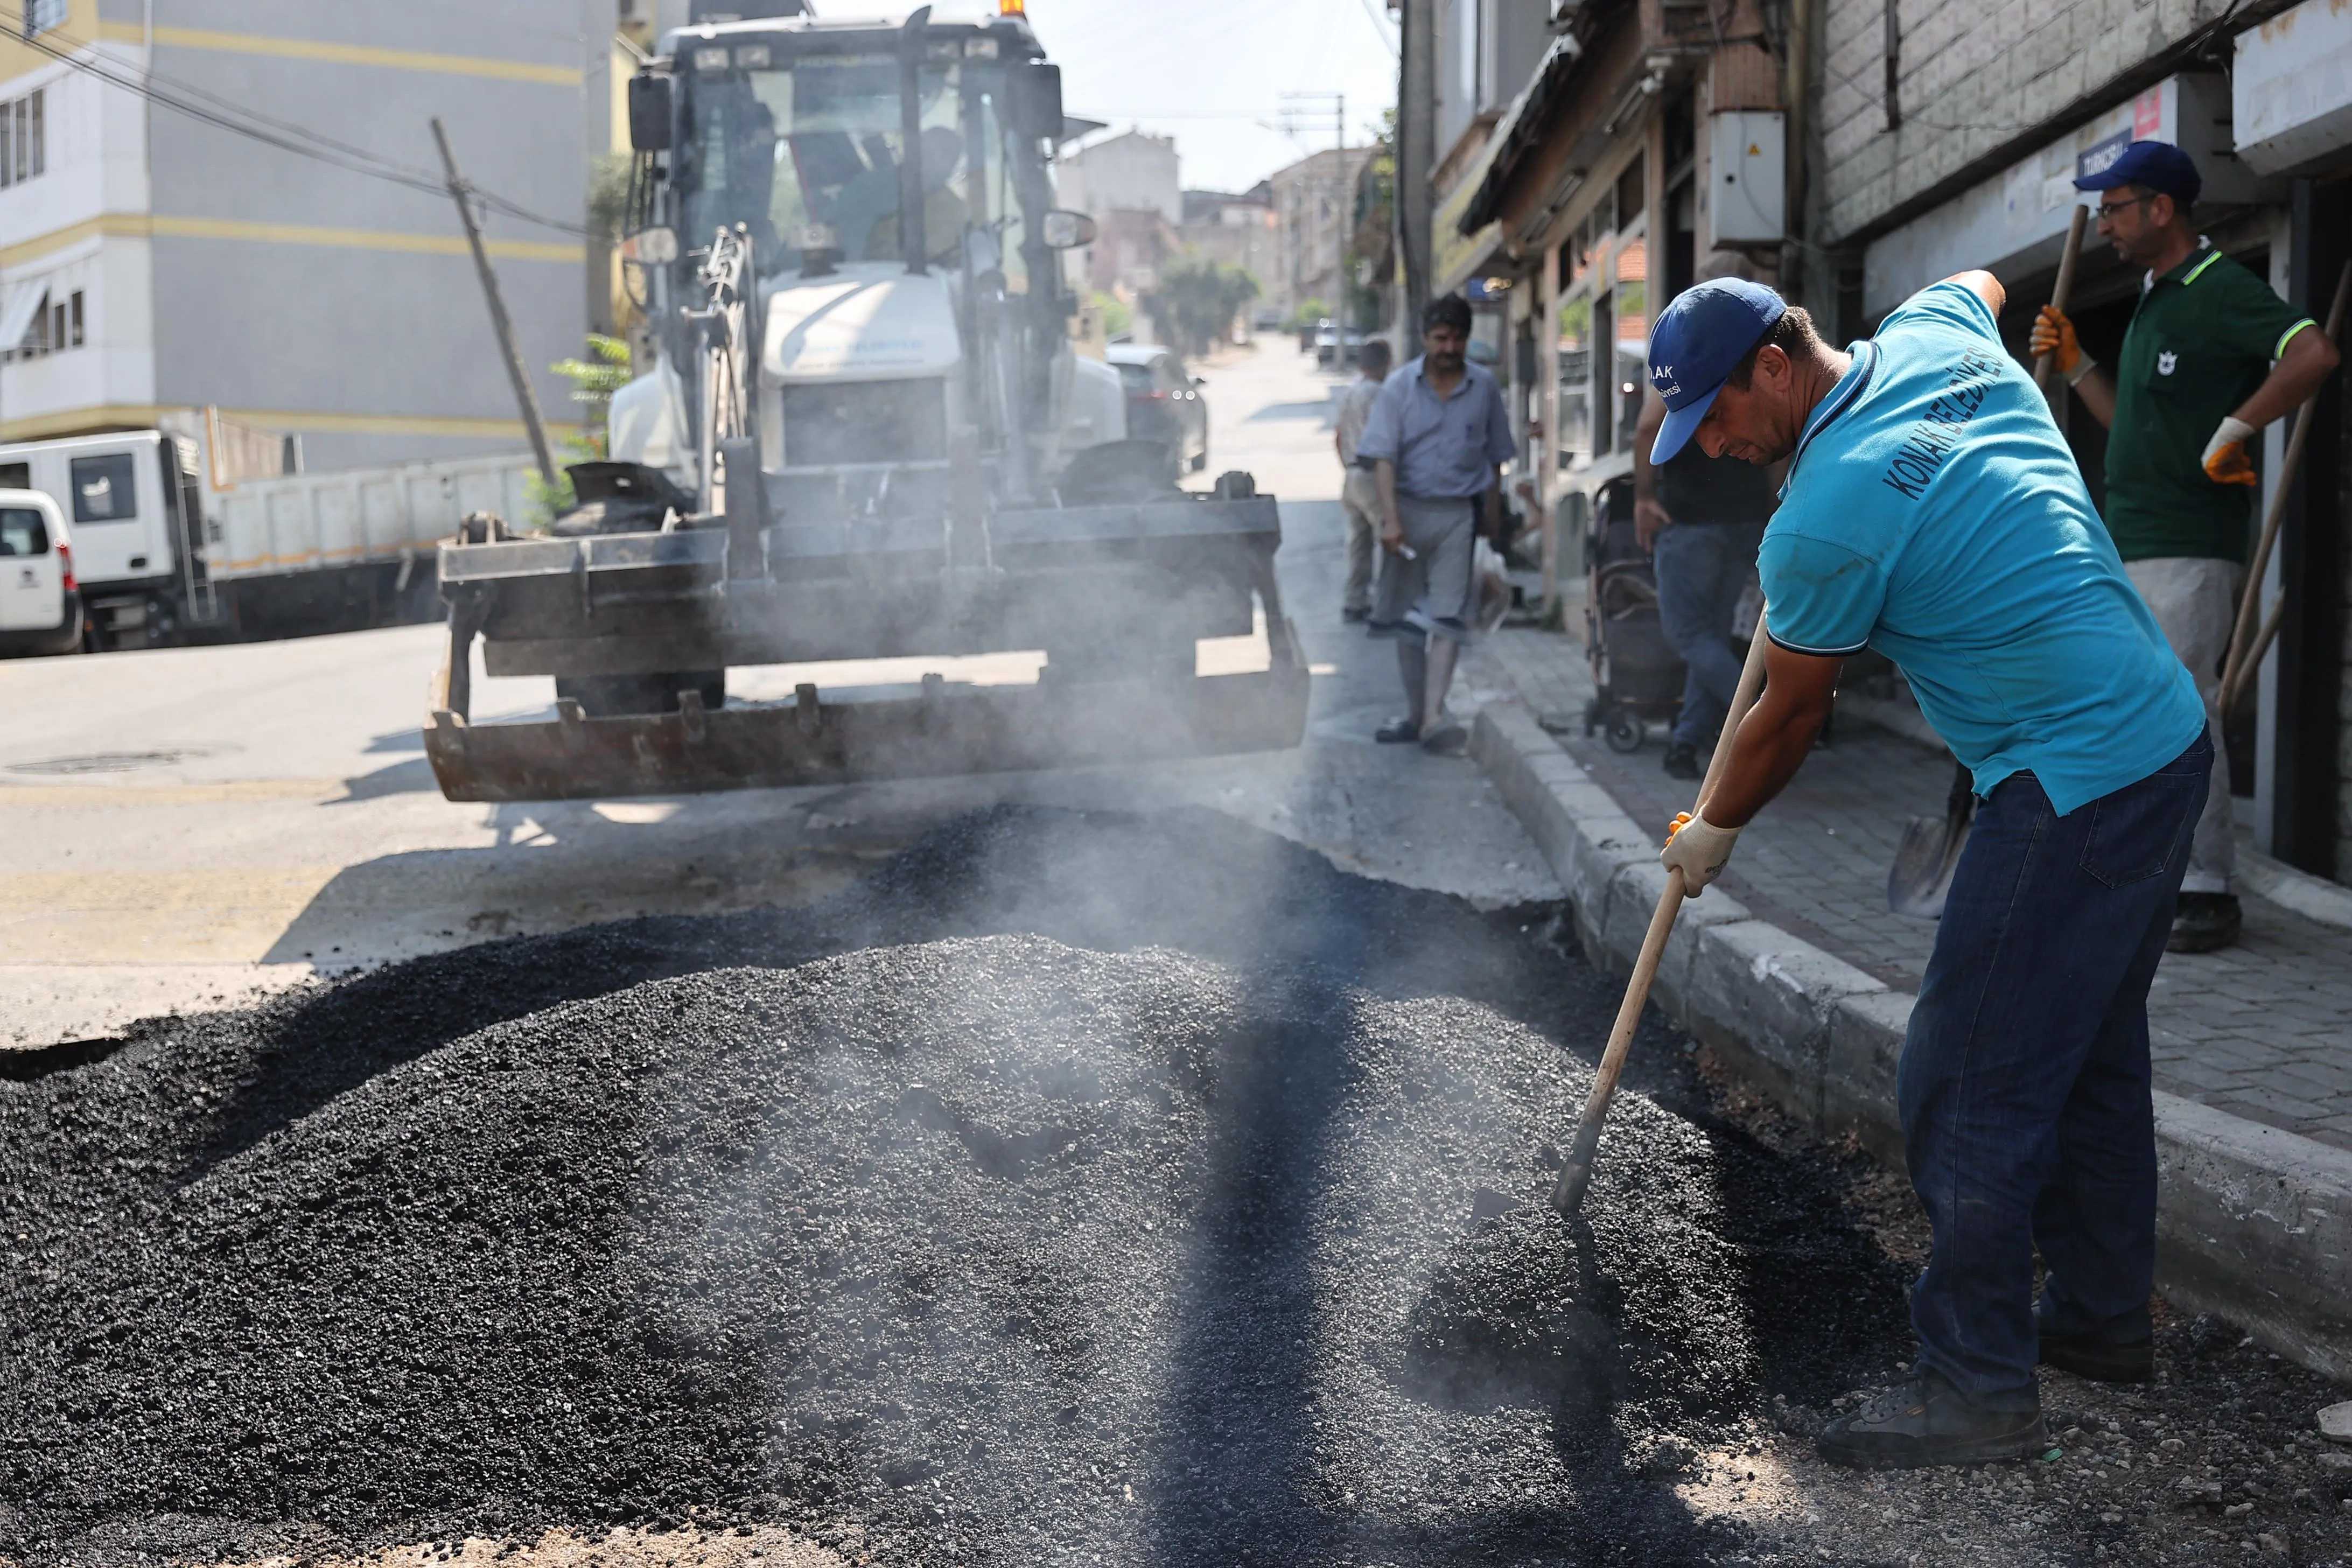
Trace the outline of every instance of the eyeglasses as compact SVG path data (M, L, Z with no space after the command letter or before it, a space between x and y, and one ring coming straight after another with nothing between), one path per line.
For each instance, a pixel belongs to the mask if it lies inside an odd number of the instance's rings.
M2128 198L2123 201L2110 203L2103 202L2095 208L2096 216L2104 221L2112 219L2115 215L2132 206L2144 205L2153 201L2157 196L2152 195L2144 197Z

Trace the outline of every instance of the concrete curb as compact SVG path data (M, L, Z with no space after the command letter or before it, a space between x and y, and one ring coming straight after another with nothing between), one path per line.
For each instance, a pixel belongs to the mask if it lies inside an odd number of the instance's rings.
M2160 1171L2158 1285L2178 1308L2229 1317L2276 1351L2337 1379L2352 1378L2352 1154L2160 1091L2154 1100ZM1895 1105L1895 1071L1914 998L1769 923L1717 889L1685 908L1662 961L1654 996L1667 1014L1809 1126L1829 1134L1853 1131L1877 1156L1899 1165L1903 1150ZM1498 701L1480 710L1470 751L1540 848L1568 894L1579 942L1596 968L1627 973L1664 883L1652 837L1543 731L1524 704Z

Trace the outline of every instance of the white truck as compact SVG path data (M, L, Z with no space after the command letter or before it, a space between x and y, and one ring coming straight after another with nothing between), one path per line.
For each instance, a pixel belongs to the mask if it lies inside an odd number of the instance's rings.
M499 455L340 472L289 474L216 483L209 439L157 430L142 430L0 446L0 489L37 489L56 500L71 530L83 606L83 647L100 649L326 631L438 618L436 549L474 510L520 519L530 512L529 454Z

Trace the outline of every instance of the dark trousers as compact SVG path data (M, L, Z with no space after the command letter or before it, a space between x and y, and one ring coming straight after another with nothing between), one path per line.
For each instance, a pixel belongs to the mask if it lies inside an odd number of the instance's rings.
M1899 1064L1897 1093L1909 1174L1934 1227L1930 1260L1912 1292L1912 1316L1926 1363L1973 1395L2006 1393L2032 1385L2038 1354L2032 1289L2036 1247L2047 1267L2044 1310L2060 1328L2089 1330L2144 1308L2151 1291L2157 1192L2147 997L2165 945L2214 752L2205 735L2157 773L2059 816L2032 773L2012 774L1981 804L1958 865Z
M1671 742L1707 749L1716 742L1741 672L1743 655L1732 641L1731 621L1750 569L1755 565L1764 523L1677 523L1659 533L1653 549L1662 632L1686 665L1686 679L1680 709L1671 732Z

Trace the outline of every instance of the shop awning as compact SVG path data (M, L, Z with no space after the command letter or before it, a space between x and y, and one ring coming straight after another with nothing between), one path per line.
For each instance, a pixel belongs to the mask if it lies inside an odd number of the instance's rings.
M1499 218L1504 195L1517 162L1538 142L1547 111L1566 84L1574 64L1583 53L1574 36L1564 33L1555 39L1543 59L1495 130L1479 166L1456 187L1456 193L1468 192L1461 221L1469 224L1490 226Z
M0 350L14 350L20 343L47 293L47 281L37 279L18 283L9 288L4 301L0 301Z
M1484 148L1440 203L1432 220L1432 296L1452 292L1486 268L1499 245L1499 225L1491 221L1466 232L1462 224L1474 197L1481 187L1499 143L1499 137L1490 135Z

